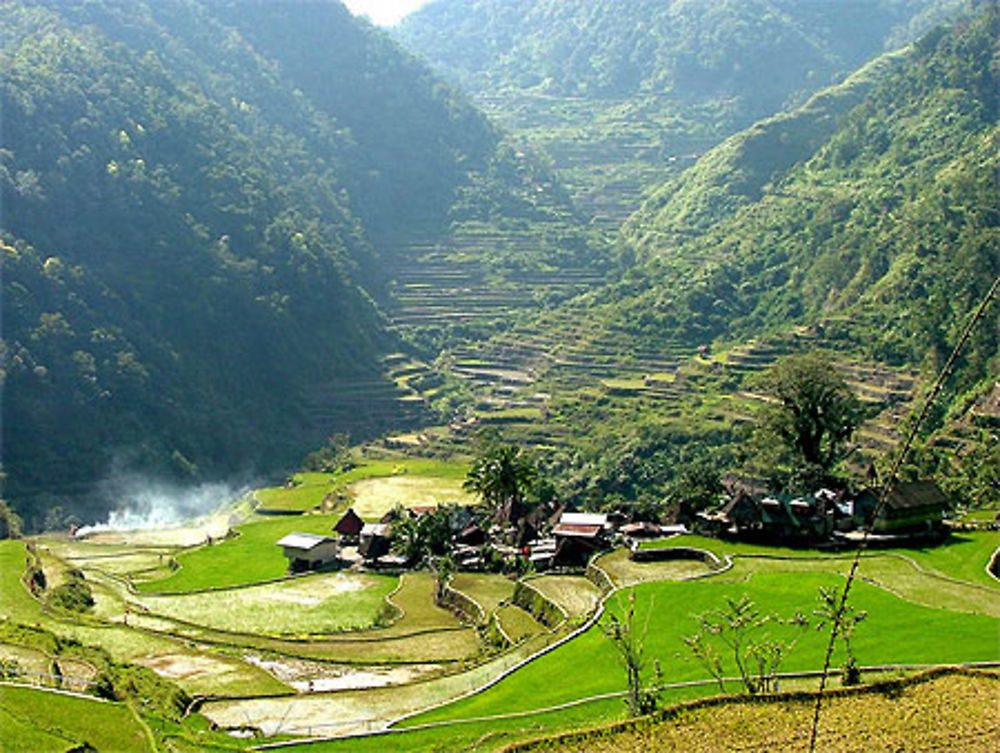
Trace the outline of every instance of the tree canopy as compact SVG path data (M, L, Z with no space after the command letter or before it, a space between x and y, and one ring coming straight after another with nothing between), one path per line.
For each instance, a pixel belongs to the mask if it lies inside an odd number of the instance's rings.
M785 357L755 379L755 386L773 401L759 411L759 430L765 438L776 437L782 444L790 461L792 476L802 483L824 480L849 451L848 443L862 417L860 403L843 378L838 374L830 361L817 353Z
M468 473L464 488L479 495L482 500L493 509L497 509L510 500L515 503L523 502L525 493L537 476L537 468L535 462L523 448L513 445L490 442L474 461Z

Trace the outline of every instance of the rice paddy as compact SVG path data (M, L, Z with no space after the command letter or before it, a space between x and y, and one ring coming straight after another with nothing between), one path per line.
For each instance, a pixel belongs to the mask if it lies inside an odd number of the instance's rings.
M0 542L0 611L14 621L50 626L57 634L104 647L117 657L144 665L190 692L228 698L207 704L205 711L217 724L241 726L249 719L266 734L321 734L366 733L381 729L403 714L412 713L390 737L331 742L312 750L432 750L457 746L483 751L549 734L606 724L622 718L621 698L589 699L622 691L625 678L614 652L597 625L478 693L462 697L584 622L601 601L600 589L583 575L532 575L529 583L571 618L555 634L511 601L516 581L504 575L458 572L450 584L492 614L516 648L492 656L474 628L435 603L436 577L429 571L408 572L399 577L343 570L283 579L288 564L274 542L288 531L328 532L339 516L314 514L295 517L254 516L221 541L188 550L47 539L37 546L53 583L68 566L82 567L98 601L93 615L78 619L48 614L17 580L28 556L22 542ZM942 547L867 552L851 599L869 615L854 638L861 664L934 664L1000 660L1000 606L994 597L998 586L983 569L995 543L987 533L957 533ZM854 554L775 548L682 535L656 545L698 547L732 559L732 567L718 571L698 560L635 562L623 548L596 560L620 591L607 602L608 610L621 612L626 592L634 591L649 658L659 660L668 683L705 680L705 669L688 657L682 638L697 629L693 616L745 594L766 611L787 617L797 610L810 615L820 586L840 585ZM821 663L824 635L811 630L800 635L782 670L815 670ZM0 657L20 655L24 667L43 668L47 657L18 646L0 645ZM663 701L670 704L716 692L714 684L668 690ZM387 478L358 480L362 483L423 479L403 473ZM790 628L777 626L774 634L791 640ZM145 582L141 578L164 572L170 576ZM81 676L87 667L66 667Z
M396 587L398 579L386 576L340 573L305 575L290 581L247 587L220 592L208 592L170 596L144 596L138 605L154 614L194 623L218 630L272 635L291 634L322 634L370 628L391 617L391 609L387 612L385 599Z

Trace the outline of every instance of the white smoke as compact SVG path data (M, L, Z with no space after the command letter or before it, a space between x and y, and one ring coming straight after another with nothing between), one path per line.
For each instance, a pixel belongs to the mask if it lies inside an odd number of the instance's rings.
M77 536L106 531L128 531L170 528L220 511L231 506L250 489L249 485L238 486L227 483L205 483L193 486L182 486L174 483L137 474L118 474L107 480L101 486L101 494L114 502L115 506L105 522L84 526L77 531Z

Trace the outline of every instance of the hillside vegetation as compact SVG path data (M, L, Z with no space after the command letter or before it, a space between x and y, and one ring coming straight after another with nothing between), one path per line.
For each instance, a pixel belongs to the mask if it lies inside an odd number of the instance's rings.
M556 217L549 243L516 251L514 264L531 268L537 256L565 259L588 249L569 204L541 162L517 152L479 112L386 37L335 2L294 5L190 2L25 2L3 3L2 167L4 278L4 463L8 495L29 518L54 504L77 507L112 466L146 469L188 480L289 467L333 430L364 437L426 417L421 402L406 402L380 357L399 346L377 304L392 309L399 246L448 234L455 221L494 223L499 217ZM99 510L109 500L95 499L89 510Z
M652 0L550 0L478 1L436 0L403 20L397 35L470 90L480 92L513 89L536 89L550 95L596 98L621 98L645 92L669 93L682 100L704 101L725 96L738 99L744 116L757 117L777 111L790 95L824 84L836 73L852 70L882 48L886 38L907 26L918 14L939 3L916 0L835 5L784 0L780 2L656 2Z
M674 332L691 342L747 336L798 323L822 323L828 337L847 339L872 359L937 367L957 339L961 328L1000 270L998 250L997 116L998 30L995 10L947 33L942 29L921 39L902 63L892 64L868 94L842 116L826 138L816 131L816 112L834 101L850 102L850 96L836 91L817 98L801 112L772 119L722 144L672 185L651 198L626 232L639 253L651 259L631 281L647 289L622 309L622 320L639 318L650 335ZM960 391L988 374L998 346L996 326L980 326L966 357ZM723 199L713 204L691 186L714 186ZM677 237L691 215L696 217L694 238Z
M702 444L715 446L714 465L731 468L751 454L740 426L752 420L761 402L749 378L787 354L820 348L865 402L866 422L856 436L855 470L897 447L909 411L957 341L962 328L1000 270L997 249L996 17L989 11L974 21L931 33L909 49L877 58L839 85L818 93L802 106L771 117L732 137L657 190L624 227L620 248L624 260L635 261L620 281L518 325L486 343L456 351L451 372L489 396L476 405L476 418L555 455L551 474L561 495L600 505L619 499L662 498L678 469L703 456ZM908 473L937 476L962 501L996 500L994 416L998 310L994 306L976 330L927 428L926 447Z

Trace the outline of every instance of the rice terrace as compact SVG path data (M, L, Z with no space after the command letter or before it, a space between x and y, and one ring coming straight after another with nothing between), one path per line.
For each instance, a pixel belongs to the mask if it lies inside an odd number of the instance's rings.
M712 750L738 743L677 742L707 736L708 718L759 713L770 719L780 709L807 706L821 669L825 632L785 620L800 611L812 615L820 588L840 585L851 561L850 551L784 548L675 533L592 556L585 569L562 568L548 574L487 572L480 568L441 575L392 563L384 568L358 554L359 544L344 544L336 567L287 575L288 564L276 542L290 531L330 532L344 512L322 506L331 488L350 499L352 485L341 474L313 474L301 480L316 487L308 504L300 486L261 490L236 501L224 512L235 525L222 537L206 533L200 544L189 544L196 522L172 531L100 533L3 541L3 657L36 687L4 685L3 717L29 750L60 750L91 738L88 725L40 711L49 705L91 706L105 715L125 714L111 750L235 749L269 742L296 750L651 749L650 735L668 725L663 751L674 745ZM888 705L908 703L925 685L955 684L955 715L944 717L961 750L988 749L996 740L996 716L982 698L996 700L1000 640L1000 583L986 569L996 547L996 532L957 529L941 545L870 550L863 556L853 607L865 613L850 646L865 680ZM729 658L719 680L706 671L685 647L685 637L698 632L696 616L746 596L763 612L779 617L767 629L772 639L795 643L768 693L746 699ZM659 683L659 708L643 726L614 727L624 711L625 679L615 649L602 630L611 614L621 619L631 602L636 625L643 626L643 684ZM155 671L153 699L103 702L80 694L122 671L121 658ZM49 589L82 572L93 593L93 610L79 614L55 606L29 590L40 570ZM455 469L439 463L374 462L354 478L415 476L445 488ZM844 713L860 725L858 713L845 710L866 695L837 695L822 733L840 741ZM886 744L908 749L945 749L943 739L922 748L906 747L921 725L881 731ZM803 735L804 712L781 723L790 750ZM932 665L964 666L963 672L926 678L921 669ZM301 515L272 515L264 507L288 504L310 509ZM393 512L394 504L367 508L369 521ZM597 726L596 738L551 736ZM62 688L78 694L50 696L38 687ZM754 739L750 721L732 722ZM833 667L844 666L843 648L834 655Z
M443 752L1000 751L1000 0L306 0L0 0L0 402L0 753Z

